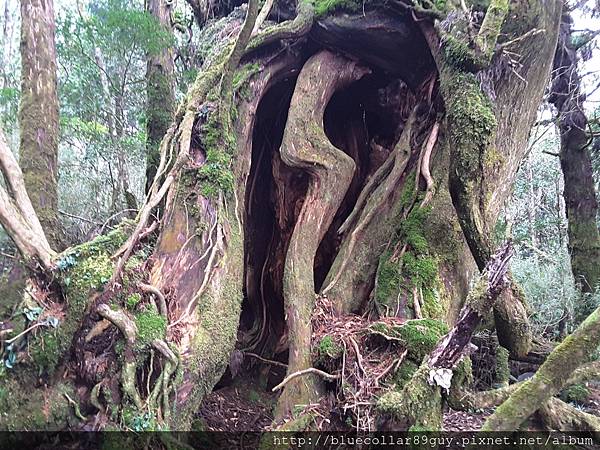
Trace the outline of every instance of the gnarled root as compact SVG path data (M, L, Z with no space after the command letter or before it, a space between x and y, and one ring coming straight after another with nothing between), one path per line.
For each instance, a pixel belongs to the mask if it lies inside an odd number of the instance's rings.
M137 408L142 409L143 405L140 395L136 387L136 372L135 357L133 347L135 343L137 334L137 327L134 321L124 312L120 310L113 310L106 304L102 304L97 307L98 314L111 322L120 330L126 341L123 365L121 371L121 382L123 391L133 402Z
M326 232L350 184L355 167L353 160L329 142L323 129L323 114L328 101L335 91L364 76L368 72L355 62L324 50L309 59L300 73L292 99L280 153L283 161L289 166L306 171L310 178L308 191L293 232L286 257L283 285L287 323L289 331L289 356L288 375L312 367L310 322L315 300L313 266L319 243ZM277 417L287 416L297 404L305 405L318 399L317 380L313 374L289 381L278 402Z

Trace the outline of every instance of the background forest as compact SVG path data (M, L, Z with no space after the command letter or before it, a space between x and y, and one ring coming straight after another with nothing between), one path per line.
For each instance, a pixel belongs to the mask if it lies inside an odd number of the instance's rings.
M278 70L278 59L285 52L290 59L298 57L306 62L310 54L316 53L318 37L297 51L293 46L280 45L284 49L273 54L257 52L256 59L261 62L252 62L249 58L244 65L240 63L242 49L236 54L237 47L230 45L234 39L242 40L245 32L249 55L263 43L256 43L254 48L250 37L256 38L259 27L272 26L279 32L277 26L291 21L290 8L285 2L280 5L267 1L262 4L263 9L253 11L259 16L254 31L244 30L253 8L258 8L252 2L247 5L237 0L224 1L225 2L163 1L163 0L54 0L55 43L56 43L57 97L59 106L58 158L56 162L56 208L48 214L37 211L51 247L59 252L100 237L112 231L119 233L124 219L143 221L139 217L145 217L145 224L153 221L150 218L157 218L155 228L137 231L135 237L123 242L118 251L125 255L123 263L115 263L116 268L108 264L105 271L94 272L99 280L92 280L97 286L91 285L94 292L104 285L112 286L120 275L124 277L122 297L118 297L124 310L143 315L150 298L157 298L157 310L148 316L159 316L163 334L176 342L186 341L178 335L179 331L165 331L178 325L196 304L192 300L187 307L177 305L168 311L164 297L180 289L191 297L192 288L187 293L183 274L170 275L175 281L164 281L170 290L161 293L150 283L139 279L140 292L127 291L127 277L134 273L135 276L145 277L145 271L151 271L144 265L155 245L157 250L166 248L171 224L164 222L158 226L159 221L165 218L160 215L171 207L176 211L167 215L178 227L176 206L179 194L189 188L195 202L188 209L187 196L182 208L185 208L186 217L194 217L197 223L186 224L188 233L192 228L192 234L181 247L185 248L192 239L201 237L203 246L207 241L212 246L205 251L193 249L201 255L200 261L210 254L206 268L202 268L207 274L203 282L195 281L198 293L205 289L210 276L210 265L214 256L211 248L217 248L224 256L227 251L213 243L213 228L217 239L232 240L227 242L235 247L235 226L229 227L229 221L222 229L217 227L219 213L232 223L237 219L238 198L232 199L241 183L238 176L228 170L233 157L231 152L218 153L218 150L232 144L228 132L235 128L235 133L242 135L245 120L254 121L254 115L258 118L257 130L244 131L262 146L262 155L269 147L288 138L288 134L284 134L282 118L287 120L289 114L282 109L284 103L292 98L288 80L281 82L281 86L263 97L266 107L261 96L252 106L256 114L238 115L228 113L235 102L250 102L252 98L246 83L255 75L270 77L269 64L273 64L273 74ZM478 390L507 387L510 384L530 378L553 347L574 332L589 315L600 306L600 286L597 283L600 278L600 246L598 245L598 225L600 224L600 217L595 199L588 211L593 215L590 241L595 240L590 247L593 254L586 260L582 255L580 247L573 236L577 236L576 223L579 217L568 211L578 210L572 206L578 197L600 192L600 5L590 1L580 1L564 5L567 12L563 21L553 67L537 112L537 118L528 136L528 144L523 158L518 158L516 176L510 186L509 192L498 204L499 217L490 231L489 242L484 239L491 247L485 251L481 247L480 237L467 235L467 224L472 219L467 212L462 215L459 206L461 198L439 195L436 198L433 193L444 192L446 179L452 183L452 170L450 176L436 167L434 171L434 179L441 171L443 180L437 190L432 188L433 181L427 162L422 170L423 155L411 159L410 154L405 161L406 173L413 174L406 167L416 163L416 182L409 184L408 175L399 175L397 183L402 180L402 190L409 186L415 191L403 191L401 196L393 200L402 203L402 223L391 235L398 237L398 243L392 238L381 255L371 255L371 278L374 280L369 292L360 294L367 288L354 286L359 294L368 297L369 305L346 323L373 331L363 320L382 319L381 323L390 324L386 322L388 315L396 319L400 311L400 298L407 303L415 302L405 308L409 312L404 319L431 321L426 323L437 333L429 349L412 356L408 347L400 359L408 354L412 358L410 374L402 373L401 362L392 361L377 377L370 372L368 377L361 360L361 353L352 337L326 336L326 320L331 320L328 303L318 304L313 316L309 315L305 322L312 323L314 335L304 329L298 323L285 325L280 324L288 320L289 314L282 304L285 289L278 285L284 274L285 249L291 239L294 220L300 220L294 214L298 214L298 202L302 195L295 192L297 185L306 190L307 178L294 178L279 166L282 160L273 159L274 173L288 184L288 194L279 193L283 212L278 217L284 244L262 242L256 249L250 244L252 237L243 243L243 277L235 267L231 272L244 282L244 301L252 297L262 301L260 308L254 304L241 306L241 300L234 312L228 311L226 313L236 317L234 331L228 330L230 343L222 345L230 350L236 341L238 345L229 360L225 350L221 357L226 362L218 361L217 368L210 376L216 379L201 388L209 392L224 372L224 376L216 388L229 386L242 366L245 355L275 367L286 367L284 361L288 354L287 344L291 348L298 343L286 343L289 325L291 339L302 341L302 333L308 333L308 345L310 348L312 338L313 346L319 337L315 360L320 364L317 375L329 382L342 378L344 380L345 366L341 368L341 375L329 375L321 368L339 371L339 367L326 365L336 360L339 366L340 341L345 345L349 342L355 345L356 373L361 369L365 379L355 378L355 387L360 385L354 393L354 416L344 419L346 425L363 430L372 429L375 423L368 408L366 418L360 415L361 396L379 396L379 380L393 374L393 383L404 386L409 379L419 376L418 363L433 350L438 339L447 331L444 323L438 328L446 311L439 313L438 305L431 306L431 296L442 302L440 274L448 274L461 281L470 276L466 286L460 286L460 281L449 283L455 290L451 294L457 296L471 290L470 298L477 294L477 269L485 274L495 269L502 273L501 279L508 268L501 266L507 251L502 245L507 239L512 240L514 255L510 261L509 272L511 272L511 295L518 298L522 290L527 308L524 308L527 318L519 318L519 310L515 314L513 325L529 319L534 349L520 353L518 342L510 350L513 374L501 373L500 361L505 356L508 368L508 351L500 346L487 317L483 325L477 328L473 341L479 348L472 356L474 384ZM361 205L361 185L369 195L375 197L376 187L370 186L368 180L377 179L378 171L372 169L385 160L384 146L396 149L397 142L402 143L405 129L410 135L416 114L423 114L422 123L433 124L430 132L425 133L425 129L414 132L413 140L428 144L433 137L433 144L429 147L429 158L439 129L438 117L443 115L441 101L435 99L439 95L436 75L430 78L418 73L425 80L414 93L406 94L408 88L403 84L388 80L388 74L375 70L370 78L350 93L359 99L362 116L350 117L355 106L344 96L332 97L332 107L326 110L322 104L324 126L334 143L347 143L353 138L367 142L374 153L381 151L379 162L361 156L364 166L361 180L349 189L356 205ZM22 73L21 3L18 0L4 0L0 3L0 126L5 133L9 149L23 167L32 201L45 192L47 181L36 184L35 176L45 177L44 171L31 167L26 171L28 156L18 149L24 147L23 140L29 138L25 121L40 113L38 105L28 103L28 97L22 93L22 83L28 77ZM154 429L159 418L168 424L170 383L176 383L175 367L179 364L171 347L151 341L154 346L150 354L148 343L141 353L146 359L137 361L138 367L133 369L132 379L147 381L147 399L143 401L149 412L132 416L127 409L131 403L139 410L143 400L122 380L123 408L109 418L116 422L116 416L125 429L147 430ZM237 390L228 392L226 401L234 405L241 402L249 408L245 418L239 421L230 418L219 397L218 389L206 398L201 414L206 427L241 430L243 427L269 427L273 410L274 394L253 383L264 374L254 365L249 365L254 372L253 381L244 386L247 393L241 401ZM21 251L10 232L0 228L0 316L26 315L28 325L36 321L41 311L36 309L19 310L24 289L31 289L25 274L28 268L20 263ZM455 249L460 245L471 250L474 261L470 260L463 267L463 259L444 259L439 249L427 242L431 239L421 229L432 209L427 203L431 201L436 208L441 202L445 205L455 204L458 219L452 217L454 231L464 231L465 243L461 235L450 245L453 255L460 252ZM269 201L276 202L272 198L276 183L261 187L261 178L268 178L259 170L262 156L256 156L251 153L252 171L247 169L255 181L248 184L249 193L243 207L246 221L244 232L248 237L255 234L261 243L265 233L277 223L260 222L260 215L276 214L276 207L271 208ZM321 235L323 242L316 257L319 241L315 242L313 260L310 260L311 279L306 284L312 296L314 289L320 300L328 300L326 295L320 295L323 287L330 288L341 277L348 262L343 262L336 279L328 270L336 267L338 255L346 248L351 255L355 244L351 239L349 247L343 247L341 238L331 238L331 230L314 230L313 236ZM162 165L166 149L186 133L173 134L177 127L190 126L189 157L197 179L191 182L193 188L189 188L189 173L184 171L178 180L185 187L174 189L165 204L162 199L146 209L163 179L168 180L170 173ZM597 413L600 411L600 390L596 387L591 392L583 382L575 385L575 389L561 391L561 399L582 411ZM546 32L550 40L550 31L531 28L519 37L509 39L501 34L495 51L504 52L510 62L502 69L511 72L504 77L521 77L521 69L518 56L508 50L515 43L522 44L526 38L539 37ZM574 128L566 129L565 116L584 127L579 129L586 139L585 145L580 145L578 151L585 156L585 162L565 162L568 148L566 137ZM61 295L80 287L67 273L81 262L74 262L81 254L68 252L60 257L55 268L61 273ZM78 383L84 378L89 391L82 397L98 411L105 409L97 404L100 390L108 404L107 382L100 381L94 386L90 373L78 374ZM339 199L339 207L345 215L334 216L335 211L331 212L331 220L341 230L349 224L358 228L360 208L356 207L357 212ZM486 14L478 2L460 2L471 29L485 30L482 20ZM321 1L315 3L317 18L324 21L328 14L348 10L357 15L356 8L343 2ZM394 93L406 97L400 113L384 102L388 99L373 101L376 106L369 105L365 93L380 92L388 89L386 95L392 98ZM391 128L392 131L380 131L389 126L386 120L378 123L369 112L382 107L399 114L399 128ZM118 366L117 361L127 350L119 350L117 333L110 334L106 327L98 331L88 324L92 331L82 326L93 340L104 333L109 336L117 358L110 359L110 364ZM264 268L272 263L274 275L270 286L264 273L259 276L260 286L253 286L252 277L257 277L251 264L260 262ZM0 380L17 365L17 352L10 349L3 353ZM216 67L225 74L219 83L210 83L205 92L197 87L203 73L211 77L211 68ZM460 429L469 420L480 420L479 427L484 419L462 416L446 417L444 427ZM164 375L164 404L160 398L161 383L153 372L158 363L154 361L155 349L157 361L160 353L169 361L159 366ZM485 80L489 73L477 79L484 94L495 100L493 83L499 80ZM411 12L424 14L424 17L439 19L434 5L427 1L427 14L415 1ZM346 136L335 126L336 114L340 117L348 111L348 123L352 123ZM589 181L587 186L578 186L575 196L569 187L565 188L565 179L574 178ZM280 400L278 417L297 416L293 408ZM283 377L283 372L275 374L281 385L274 382L267 372L268 383L275 391L290 381ZM98 315L115 324L124 335L127 334L117 325L118 318L112 313L98 309ZM414 99L419 96L429 99L429 111L424 114ZM190 104L197 109L193 125L184 122ZM376 2L373 10L398 7L398 2ZM237 72L226 65L219 58L232 48L230 57ZM152 244L135 247L137 238L152 236ZM211 127L216 127L210 118L214 111L220 111L218 133ZM354 68L350 75L340 69L342 76L354 76L357 80L365 74ZM456 320L462 310L459 301L453 312L447 316ZM196 105L194 95L206 97L208 106ZM395 314L390 313L390 298L399 299ZM343 307L345 314L358 313L358 305ZM400 268L389 274L391 263L397 260L400 254ZM92 256L102 261L107 255L117 249L112 249ZM415 413L408 425L420 424L422 418ZM179 158L168 159L175 169L180 170ZM323 90L332 94L335 86L326 85L322 78ZM350 398L343 385L335 393ZM482 186L480 194L482 197L495 190L494 186L487 191ZM133 269L125 264L130 256L137 265ZM39 380L50 368L43 366L39 370ZM302 6L308 2L299 1L297 14L301 18ZM391 342L388 331L376 331ZM156 393L150 392L150 382L156 382ZM296 395L292 388L281 397ZM444 222L446 219L440 215L433 223ZM298 363L298 368L312 365L302 361ZM459 275L452 273L453 268L461 266ZM492 257L492 248L500 247L499 252ZM12 189L10 181L4 181L3 186ZM264 290L272 289L271 301ZM202 147L201 157L192 153ZM212 220L214 213L214 226L208 224L206 217ZM446 238L454 239L455 234L444 233ZM214 202L214 212L205 205ZM359 343L368 347L372 344L367 340ZM500 269L492 264L500 258ZM498 400L489 400L490 405L497 406ZM241 352L239 342L248 344ZM541 360L531 361L546 351ZM344 46L334 39L332 46ZM264 301L280 302L277 307ZM44 327L54 326L51 322L42 323ZM453 168L453 162L440 164ZM256 199L265 198L262 207ZM50 292L53 287L50 281L46 287ZM294 65L290 73L300 72ZM477 311L478 321L485 315ZM57 361L46 365L54 369ZM461 157L452 153L449 160ZM572 172L562 173L568 165ZM391 178L394 170L383 175ZM287 375L295 363L290 362ZM427 52L427 63L433 65ZM220 274L225 280L231 274ZM76 403L67 395L70 405ZM478 71L465 68L465 73ZM397 117L390 113L387 116L395 120ZM569 79L566 86L563 83L565 76ZM275 311L271 318L266 311ZM259 112L261 107L271 112ZM364 200L362 207L367 208L368 203ZM306 394L300 388L298 396ZM399 243L400 239L407 242L403 246ZM226 117L219 108L227 110ZM391 415L398 413L390 407ZM233 420L234 424L225 425L224 423ZM473 142L479 137L469 136ZM38 193L29 186L37 186ZM4 388L0 384L0 398ZM385 410L385 405L379 404L380 409ZM158 252L157 260L164 256ZM82 319L82 324L92 319ZM271 38L265 33L265 41ZM530 80L522 80L525 86ZM239 317L242 324L237 328ZM123 373L125 372L126 363L123 363ZM95 392L96 386L104 385ZM226 88L229 82L231 93ZM295 355L303 352L288 352ZM565 64L569 68L566 76ZM382 370L382 367L368 368ZM592 167L587 166L588 158ZM255 421L252 416L259 414ZM582 419L585 426L590 424ZM357 52L365 52L360 47ZM176 318L175 312L182 314ZM208 200L195 200L201 197ZM125 251L129 242L131 247ZM411 416L412 412L402 414ZM184 319L183 325L189 326ZM22 332L26 336L28 329ZM288 386L294 386L297 380ZM179 259L172 266L180 263ZM44 266L43 258L40 267ZM387 213L394 214L391 209ZM600 425L600 421L592 423ZM363 282L368 285L370 280Z

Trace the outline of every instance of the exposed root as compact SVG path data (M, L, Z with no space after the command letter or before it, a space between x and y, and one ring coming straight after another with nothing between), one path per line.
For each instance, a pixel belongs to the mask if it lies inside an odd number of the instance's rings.
M79 403L75 402L65 391L64 395L68 401L73 407L75 416L79 419L83 421L87 421L87 418L81 414Z
M162 293L159 289L152 285L141 283L137 286L144 292L152 294L156 299L156 305L161 315L166 318L168 317L168 311L167 306L164 295Z
M285 377L283 381L271 389L273 393L283 388L287 383L296 378L302 376L309 374L315 374L327 380L333 381L339 379L341 375L335 375L329 374L321 370L312 367L310 368L304 369L293 373Z
M428 138L421 163L420 173L421 173L426 182L426 192L420 206L422 208L426 206L430 202L434 192L434 182L430 172L430 162L433 149L437 141L439 130L439 122L436 122L433 126Z
M100 391L101 387L102 389L103 383L101 382L95 385L92 389L90 395L90 402L92 406L93 406L100 411L105 411L105 409L102 405L99 399Z
M133 350L137 335L137 327L135 323L126 313L121 310L113 310L108 304L102 304L97 307L97 313L114 324L121 332L125 339L126 345L123 364L121 371L121 381L123 392L131 398L137 408L142 409L143 405L141 398L136 386L136 372L135 357Z

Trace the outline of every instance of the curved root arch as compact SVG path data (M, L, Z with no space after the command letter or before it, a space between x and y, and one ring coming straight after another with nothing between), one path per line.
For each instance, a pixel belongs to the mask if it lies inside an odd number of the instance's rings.
M306 171L309 176L308 190L293 232L286 257L283 284L285 308L289 333L289 354L288 375L311 367L311 318L315 300L314 277L314 260L320 243L335 215L351 182L355 167L354 160L330 143L323 129L323 119L325 108L334 92L363 77L369 71L344 57L323 50L309 59L300 73L292 99L280 153L283 161L289 166ZM278 416L288 415L296 405L305 405L318 398L317 380L312 375L294 379L287 383L278 405Z

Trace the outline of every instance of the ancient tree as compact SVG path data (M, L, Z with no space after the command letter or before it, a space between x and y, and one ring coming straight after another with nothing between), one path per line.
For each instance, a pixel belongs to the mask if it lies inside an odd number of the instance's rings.
M526 150L526 141L552 65L561 10L560 2L492 0L489 5L442 2L341 2L300 0L292 11L282 3L266 22L256 0L249 0L242 20L234 13L213 26L230 27L220 36L162 139L156 174L137 218L109 234L56 255L47 244L35 217L19 206L20 188L5 192L7 207L19 207L19 223L2 222L33 270L25 302L43 309L11 321L4 354L14 367L4 382L14 395L10 401L0 397L2 428L130 427L143 411L159 426L187 430L199 403L222 376L233 356L253 354L287 363L287 375L274 389L281 391L276 418L293 430L312 425L310 410L335 390L355 417L368 418L356 426L365 429L390 422L406 428L439 426L443 386L461 369L474 326L493 315L500 342L514 354L526 353L530 337L522 296L506 272L510 245L496 253L491 231ZM404 377L415 381L400 394L418 405L424 397L433 401L423 414L398 408L393 395L373 410L373 396L384 397L388 376ZM381 356L376 377L362 354L366 346L375 346ZM14 185L20 174L2 169L8 186ZM53 405L38 415L40 401ZM38 387L19 396L23 385ZM469 294L469 282L478 280Z

